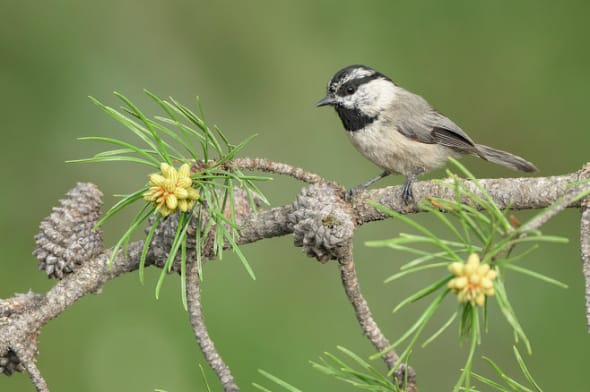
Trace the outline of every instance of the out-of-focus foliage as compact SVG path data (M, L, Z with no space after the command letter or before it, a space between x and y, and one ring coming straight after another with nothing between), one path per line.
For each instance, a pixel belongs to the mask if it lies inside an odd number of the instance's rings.
M95 146L75 141L80 136L122 137L123 131L86 98L89 94L105 102L116 89L145 108L143 88L190 103L197 94L203 99L208 123L220 125L230 140L243 140L255 133L260 134L241 154L285 161L310 169L347 186L357 185L379 171L357 154L347 142L335 113L314 108L332 74L341 67L362 62L388 74L398 83L426 97L439 110L460 124L476 141L522 155L539 166L541 176L577 170L588 159L587 92L590 88L587 14L590 10L588 1L390 1L386 2L298 1L158 1L42 2L26 0L0 4L0 106L2 145L0 172L4 181L0 227L0 298L28 290L45 291L53 284L38 271L31 253L37 225L59 198L78 181L93 181L101 187L107 207L117 200L110 195L134 190L128 179L144 173L136 166L66 165L63 161L96 153ZM307 391L352 391L311 368L308 361L341 345L367 357L373 351L361 334L333 264L321 265L305 258L289 238L278 238L243 247L258 279L252 282L234 255L204 266L208 278L203 285L203 307L213 339L244 389L260 378L257 369L264 369ZM53 389L61 391L150 390L186 391L204 388L198 364L203 363L177 292L177 282L165 282L159 302L152 297L158 271L146 270L146 285L142 286L134 273L108 284L101 295L86 298L42 330L39 365ZM515 275L510 282L512 303L536 350L531 358L524 354L528 367L544 390L585 390L590 340L586 334L577 239L578 211L567 211L543 228L542 232L571 238L570 245L547 245L524 264L568 284L568 291ZM389 222L372 224L357 230L355 253L363 290L386 334L393 338L407 329L419 310L405 309L391 316L392 305L434 278L429 273L388 286L381 283L405 261L404 254L362 246L365 241L392 238L402 227ZM451 390L468 347L453 355L457 337L450 336L412 354L421 390ZM485 341L485 352L512 376L520 374L511 347L502 343L513 340L510 328L505 327L497 308L489 307L489 322L498 335ZM301 185L284 178L260 186L273 205L290 202ZM461 162L479 177L516 175L486 162L468 158ZM32 386L24 375L0 378L0 391L30 391ZM131 217L122 215L104 226L107 244L112 245ZM418 221L441 233L446 229L429 216L417 216ZM216 391L215 377L206 368L207 378ZM457 306L454 298L441 304L451 309ZM402 182L393 178L382 181L381 186ZM485 369L485 363L477 358L475 367ZM494 370L481 374L493 379ZM444 176L441 170L430 177Z

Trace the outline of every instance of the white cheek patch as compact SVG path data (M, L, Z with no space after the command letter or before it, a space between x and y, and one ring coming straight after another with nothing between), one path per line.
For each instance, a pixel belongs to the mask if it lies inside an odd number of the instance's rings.
M343 107L350 109L353 109L357 107L358 100L357 99L354 95L348 95L350 96L341 97L338 99Z
M383 79L376 79L366 84L361 85L355 94L354 94L357 107L370 117L376 116L384 110L386 110L396 98L395 87L390 81Z

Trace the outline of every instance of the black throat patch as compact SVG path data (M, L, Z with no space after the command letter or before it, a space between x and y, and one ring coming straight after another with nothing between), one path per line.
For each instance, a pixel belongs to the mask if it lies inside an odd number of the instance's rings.
M345 129L352 132L362 129L376 120L379 116L370 117L363 113L358 109L350 109L340 106L336 105L335 108L342 122Z

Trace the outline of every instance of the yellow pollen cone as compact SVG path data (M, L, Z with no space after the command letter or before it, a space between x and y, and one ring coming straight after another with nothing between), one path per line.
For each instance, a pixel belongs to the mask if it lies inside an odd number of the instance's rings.
M188 198L188 192L185 188L177 187L174 192L174 195L179 199L184 199Z
M178 177L181 178L185 178L190 176L190 167L189 165L185 163L186 164L181 165L178 171Z
M497 278L497 271L493 269L489 264L482 264L478 254L470 254L465 263L456 262L449 264L448 269L455 277L449 281L448 286L457 296L459 302L464 303L469 301L472 305L482 306L486 301L486 296L494 295L493 281Z
M181 199L179 200L178 201L178 209L181 211L186 212L189 208L189 204L187 200L185 199Z
M177 208L178 200L175 195L171 194L166 197L166 205L169 209L173 211L174 210Z
M189 177L180 177L177 182L177 185L178 187L187 188L191 187L192 183L192 179Z
M464 264L459 262L453 262L455 263L451 263L448 267L449 272L450 272L455 275L459 275L461 274L463 270Z

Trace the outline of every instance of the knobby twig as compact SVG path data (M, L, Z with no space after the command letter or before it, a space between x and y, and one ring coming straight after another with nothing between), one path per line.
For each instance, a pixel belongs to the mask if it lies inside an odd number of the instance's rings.
M582 263L582 269L585 285L585 297L586 313L588 333L590 333L590 196L586 196L581 203L580 239L580 247ZM580 179L586 179L590 178L590 163L585 165L580 174Z
M227 165L238 169L247 170L253 170L273 173L277 174L290 176L301 181L311 184L326 182L324 178L319 175L285 163L271 161L271 160L263 158L237 158L230 161Z
M208 333L204 320L201 308L200 287L200 280L197 263L193 261L187 263L187 303L190 322L198 344L206 360L216 374L226 392L237 392L239 389L230 371L229 367L225 364Z
M580 195L588 188L589 184L585 183L582 183L578 185L569 187L565 190L565 194L553 204L551 208L546 210L541 214L527 222L525 225L519 227L521 234L517 237L520 239L527 237L529 232L539 229L541 227L551 219L565 209L571 206L580 199ZM590 164L586 164L578 174L577 182L579 182L590 178ZM515 243L509 244L492 259L494 260L510 252L515 247ZM584 211L583 202L582 200L582 212ZM584 255L582 253L582 259L584 259ZM514 232L513 228L510 232Z
M47 386L35 364L37 337L42 327L86 294L99 292L107 281L138 268L143 240L128 244L127 252L118 252L112 267L107 266L111 250L106 249L97 254L90 252L84 260L76 259L75 268L45 294L35 294L19 295L0 302L0 371L10 375L12 370L26 369L38 391L48 391ZM341 205L335 215L328 215L321 221L322 225L339 227L338 223L344 214L355 220L353 226L388 218L366 202L372 200L401 213L421 213L417 206L407 206L401 202L401 187L397 186L361 192L355 195L350 206L341 200L342 188L324 180L319 176L291 166L262 159L236 159L226 165L244 169L260 170L289 175L306 182L316 184L330 184L325 190L319 189L320 195L329 193L328 201ZM510 206L513 210L545 208L570 192L569 184L583 178L581 171L565 175L539 178L487 179L479 180L479 184L487 191L500 208ZM297 215L296 205L284 205L239 218L240 230L236 243L245 244L268 238L292 233L296 228L305 229L306 224L294 225L293 216ZM349 257L342 253L341 244L336 244L339 255L341 275L348 296L355 309L361 327L378 350L387 346L387 340L380 332L360 292L351 253ZM190 271L187 275L188 298L191 309L191 320L198 340L200 335L209 342L203 350L211 365L218 357L221 365L212 365L223 371L218 374L227 390L237 390L237 386L206 333L200 309L199 279L193 264L189 261ZM571 202L566 198L556 209L583 206L581 229L582 255L586 280L587 313L590 321L590 211L587 198L583 204L578 200ZM431 181L414 183L414 196L419 200L425 196L455 199L451 189ZM151 245L145 265L154 265L154 255L165 255L169 249L156 249ZM557 213L555 209L538 219L533 226L541 225ZM385 359L389 366L394 357L393 356ZM467 185L477 191L470 182L466 181ZM350 224L346 223L342 227L349 228ZM61 263L58 257L53 263ZM322 257L327 255L321 250Z
M588 183L571 187L567 190L561 200L552 206L552 208L547 210L542 214L531 220L521 227L522 232L530 231L538 229L562 211L570 206L579 199L579 195L587 189L589 185ZM584 167L580 174L578 181L589 178L590 172L590 163ZM584 202L581 202L582 209L584 209ZM587 201L587 197L583 199Z
M49 392L48 386L45 380L42 376L36 364L36 357L35 359L37 343L36 340L30 347L14 350L23 364L37 392Z
M342 283L348 298L354 309L356 317L360 325L364 335L368 338L378 352L386 351L390 346L390 343L383 333L374 319L368 304L361 292L355 267L352 249L352 243L344 253L338 260ZM394 374L394 378L400 387L405 386L407 392L413 392L417 391L416 376L415 371L410 367L403 365L398 368ZM395 350L391 349L381 356L386 364L388 369L392 370L399 358Z
M361 292L354 262L351 254L349 258L339 260L339 266L342 283L348 298L352 305L364 335L370 340L378 352L386 350L390 345L390 343L381 330L373 318L368 304ZM391 350L386 353L382 356L388 368L392 369L399 358L395 351Z
M590 334L590 197L588 197L583 200L581 221L580 228L580 245L583 268L582 267L585 285L585 294L586 314L588 331Z

